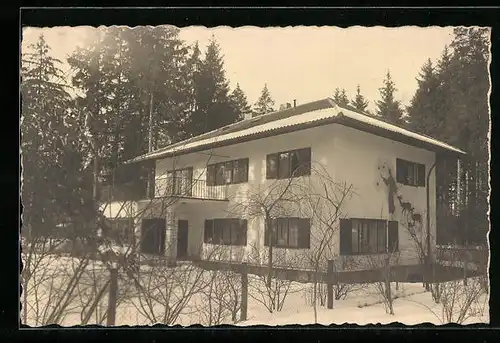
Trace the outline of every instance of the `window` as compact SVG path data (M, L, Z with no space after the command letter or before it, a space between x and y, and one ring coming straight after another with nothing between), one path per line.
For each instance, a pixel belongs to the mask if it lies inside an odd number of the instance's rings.
M205 220L204 238L204 242L207 243L222 245L226 245L245 246L247 243L247 220L244 219L228 218L222 219L213 219Z
M134 222L132 218L117 218L109 220L110 229L111 229L110 235L111 239L121 244L133 244L134 236Z
M210 186L242 183L248 181L248 176L249 158L245 159L241 159L237 160L218 163L207 166L207 185Z
M404 160L398 158L396 161L396 174L397 182L401 184L406 185L420 187L425 187L425 181L426 177L425 172L425 165Z
M269 221L264 231L265 234L264 245L269 247L269 229L271 229L273 234L273 247L283 248L310 249L310 219L306 218L276 218Z
M398 251L398 222L372 219L342 219L340 222L340 255L353 254L374 254L379 253L394 252Z
M193 167L188 167L190 168L186 168L173 171L168 171L166 177L166 195L188 196L192 196L192 189Z
M157 255L164 255L165 248L165 244L166 222L165 218L153 218L149 219L143 219L141 225L141 232L140 251L143 253Z
M266 179L282 179L301 176L310 175L311 171L311 148L305 148L297 150L267 155L266 166Z

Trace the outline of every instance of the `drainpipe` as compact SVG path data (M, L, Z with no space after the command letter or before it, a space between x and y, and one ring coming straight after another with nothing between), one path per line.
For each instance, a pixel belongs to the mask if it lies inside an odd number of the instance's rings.
M431 251L430 228L430 190L429 181L432 170L436 167L436 162L434 162L430 168L427 174L426 183L426 205L427 209L426 214L426 219L427 235L426 239L427 243L427 257L425 262L427 266L427 273L431 265ZM430 284L426 278L424 278L426 291L430 291ZM433 279L435 279L435 267L432 268ZM424 271L424 275L426 274Z
M430 166L428 173L427 172L426 186L427 184L426 191L426 201L427 211L426 215L427 239L427 256L428 264L430 264L431 249L430 230L430 196L429 191L430 193L429 181L432 170L436 167L436 163L435 161L431 167Z

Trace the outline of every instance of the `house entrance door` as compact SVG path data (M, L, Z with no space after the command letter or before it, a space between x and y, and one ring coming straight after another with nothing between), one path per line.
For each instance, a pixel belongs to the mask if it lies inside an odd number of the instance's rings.
M188 221L186 220L178 220L177 244L177 258L180 259L186 259L188 256Z

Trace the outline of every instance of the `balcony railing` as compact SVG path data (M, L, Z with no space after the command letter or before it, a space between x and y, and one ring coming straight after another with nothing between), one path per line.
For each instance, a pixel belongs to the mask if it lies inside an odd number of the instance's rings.
M207 186L206 180L181 178L161 178L156 180L155 197L174 197L207 200L227 200L227 185L213 186Z
M195 180L184 178L160 178L155 181L155 191L154 198L172 197L207 200L227 200L227 185L207 186L206 180ZM121 201L137 201L151 198L147 194L147 185L145 181L133 183L112 186L110 185L104 185L100 187L100 202Z

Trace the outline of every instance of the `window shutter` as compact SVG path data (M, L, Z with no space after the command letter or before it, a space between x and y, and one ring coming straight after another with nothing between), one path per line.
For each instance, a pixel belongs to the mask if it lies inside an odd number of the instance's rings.
M390 253L397 252L399 251L398 242L399 244L398 231L398 222L396 221L389 221L388 224L388 252Z
M210 242L210 238L212 238L213 234L213 220L205 220L204 231L204 241L205 243L209 243Z
M299 248L306 249L310 249L310 236L311 226L310 219L308 218L299 218L298 228L298 232Z
M340 219L340 253L341 255L350 254L352 251L352 220L350 219Z
M271 228L272 223L272 219L268 219L267 221L266 219L266 224L264 230L264 246L269 246L269 231Z
M406 178L405 176L407 168L406 165L405 161L398 158L396 160L396 182L398 183L402 183L402 184L406 183Z
M425 187L426 181L426 173L425 169L426 169L424 164L418 164L417 167L417 185L420 187Z
M300 175L311 175L311 148L303 148L305 149L301 149L299 155L300 157L301 171Z
M267 155L266 162L266 178L269 179L275 179L277 178L278 164L278 155L276 154L269 154L271 155Z
M244 182L248 182L249 161L249 159L248 158L241 160L240 164L240 168L242 168L242 174L243 172L242 179L239 181Z
M242 238L241 240L241 244L246 246L247 244L247 220L245 219L240 219L239 223L240 223L239 227L240 229L240 233Z
M215 184L215 165L208 165L207 168L207 185L210 186L214 186Z

